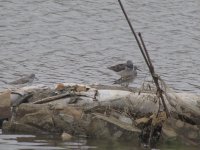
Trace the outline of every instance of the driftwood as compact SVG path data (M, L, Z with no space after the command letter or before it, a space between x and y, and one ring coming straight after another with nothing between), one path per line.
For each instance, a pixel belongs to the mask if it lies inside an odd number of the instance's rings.
M41 100L38 96L32 103L36 104L47 103L60 103L65 100L66 104L64 105L69 105L69 103L74 105L91 108L94 106L117 107L121 109L127 108L137 113L139 112L144 114L157 112L159 108L159 99L157 96L155 91L145 91L135 90L130 92L123 89L110 86L108 88L100 86L99 89L97 85L95 89L90 87L86 92L86 90L75 92L77 91L65 91L54 96L48 95L43 99L43 94ZM186 117L199 116L200 114L200 96L195 94L185 93L173 93L172 91L168 91L164 97L167 103L167 107L169 108L170 112L174 113L177 115L182 115ZM30 94L37 95L34 90L38 90L36 86L32 88L23 88L18 91L24 91L20 93L22 94L26 95L27 91ZM68 87L79 86L79 85L66 83L65 86ZM73 98L77 98L75 102L68 100ZM53 88L49 93L55 93L55 89ZM46 87L43 89L46 90ZM20 97L17 98L20 99Z
M64 98L70 95L70 93L63 93L65 94L61 94L54 96L49 97L36 101L32 103L34 104L41 104L53 101L59 99Z

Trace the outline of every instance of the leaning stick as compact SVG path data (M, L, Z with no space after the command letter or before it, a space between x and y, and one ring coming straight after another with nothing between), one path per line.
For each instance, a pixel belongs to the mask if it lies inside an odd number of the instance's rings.
M142 47L136 33L135 32L133 27L130 21L130 19L129 19L127 14L125 10L121 1L122 0L118 0L118 1L123 12L125 17L132 32L134 36L139 47L139 48L143 54L144 55L145 55L142 50ZM144 58L147 65L148 66L149 66L148 61L145 56Z
M143 56L148 67L154 81L157 88L157 91L159 95L157 95L161 98L164 108L164 109L166 113L168 118L170 115L170 114L168 110L167 106L164 100L164 98L162 94L162 91L159 84L158 80L158 76L156 76L153 65L152 65L149 54L148 53L146 47L142 38L141 34L139 32L140 39L142 43L143 47L142 47L140 42L136 34L128 16L124 8L122 2L121 4L121 0L118 0L119 3L123 13L124 13L124 15L132 32L135 38L141 52Z
M58 95L45 98L37 101L33 102L33 104L41 104L49 102L63 98L64 98L71 95L71 93L67 93L69 92L62 94Z

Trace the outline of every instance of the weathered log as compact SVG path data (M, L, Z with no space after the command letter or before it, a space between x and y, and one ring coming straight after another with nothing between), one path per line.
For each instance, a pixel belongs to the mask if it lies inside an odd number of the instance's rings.
M49 97L36 101L32 103L34 104L41 104L46 103L59 99L63 98L70 95L69 93L63 93L65 94L61 94L54 96Z

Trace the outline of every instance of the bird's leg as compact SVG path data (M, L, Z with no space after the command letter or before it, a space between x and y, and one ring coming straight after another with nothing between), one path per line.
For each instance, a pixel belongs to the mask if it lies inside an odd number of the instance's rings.
M122 83L119 84L123 87L125 85Z
M125 85L126 89L129 85L129 82L126 82Z

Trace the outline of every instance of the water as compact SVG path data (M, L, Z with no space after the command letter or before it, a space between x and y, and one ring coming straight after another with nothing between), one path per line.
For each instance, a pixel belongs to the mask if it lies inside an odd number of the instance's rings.
M108 66L131 59L143 71L138 73L138 78L131 86L140 86L147 78L147 68L145 63L121 11L119 6L117 0L103 0L99 1L95 0L22 0L18 1L14 0L0 0L0 90L7 88L3 81L10 81L15 79L24 74L35 73L39 80L34 82L36 84L40 83L50 85L60 82L93 83L110 84L119 77L106 68ZM200 92L200 63L199 59L200 53L200 2L197 0L170 0L166 1L156 0L145 0L141 1L135 0L126 0L125 6L136 31L141 31L156 70L161 76L171 87L177 91L184 91L198 93Z
M0 150L52 150L102 150L145 150L139 146L137 142L133 142L123 141L120 142L116 141L96 140L87 140L83 137L75 138L69 141L62 141L59 135L42 135L44 136L30 135L2 135L0 130ZM173 150L177 149L184 150L198 150L198 147L184 146L180 144L182 143L174 142L173 141L162 145L159 145L158 148L164 150Z

